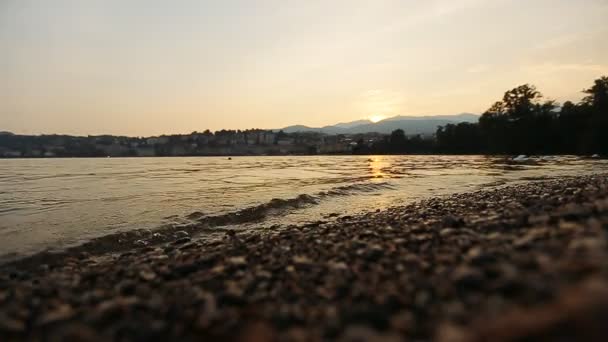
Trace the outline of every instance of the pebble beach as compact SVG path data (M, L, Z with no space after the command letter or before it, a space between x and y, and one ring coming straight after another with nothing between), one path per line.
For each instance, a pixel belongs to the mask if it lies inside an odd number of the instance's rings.
M191 227L180 231L164 231L142 244L135 235L121 236L129 243L113 243L119 236L111 236L58 253L43 253L0 266L0 340L65 341L231 340L244 341L478 341L571 340L602 341L608 339L608 239L608 173L588 176L557 178L428 199L380 211L340 217L312 224L275 227L244 232L230 229L230 219L214 231L216 239L202 239L210 228Z

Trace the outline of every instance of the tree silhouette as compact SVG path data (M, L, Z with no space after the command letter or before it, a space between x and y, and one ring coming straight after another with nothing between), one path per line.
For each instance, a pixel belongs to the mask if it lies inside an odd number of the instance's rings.
M466 125L462 124L439 127L436 133L437 153L479 153L502 154L588 154L600 153L608 154L608 91L608 76L597 79L591 87L583 91L586 95L580 103L576 104L570 101L565 102L560 109L556 102L551 100L543 100L543 95L533 85L525 84L507 91L501 101L496 102L480 116L479 124Z
M588 118L588 123L585 135L585 140L583 144L585 150L591 153L608 153L608 77L604 76L596 80L592 87L583 91L587 96L584 97L580 105Z
M595 112L606 114L608 115L608 77L605 76L595 80L594 85L590 88L582 91L588 95L582 99L582 103L591 106Z

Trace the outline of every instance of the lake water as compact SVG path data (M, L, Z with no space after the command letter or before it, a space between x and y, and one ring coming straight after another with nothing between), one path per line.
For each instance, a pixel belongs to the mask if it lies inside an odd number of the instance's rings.
M66 159L0 159L0 259L29 254L47 249L58 249L111 233L142 228L153 229L165 224L183 224L193 217L214 216L254 211L256 215L251 220L264 227L285 223L303 223L333 216L380 209L427 197L474 190L516 182L566 175L579 175L608 170L608 161L572 157L538 158L528 163L512 163L501 157L461 156L299 156L295 157L234 157L150 158Z

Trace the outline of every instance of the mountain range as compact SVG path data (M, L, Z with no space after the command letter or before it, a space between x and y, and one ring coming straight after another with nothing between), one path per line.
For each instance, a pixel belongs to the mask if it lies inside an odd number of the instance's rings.
M369 120L360 120L316 128L302 125L295 125L282 128L285 133L306 132L318 132L328 134L346 134L369 133L377 133L388 134L397 129L403 129L407 135L421 134L423 135L434 134L439 126L464 122L474 123L479 121L479 115L470 113L459 113L461 114L449 115L415 116L397 116L388 118L374 123Z

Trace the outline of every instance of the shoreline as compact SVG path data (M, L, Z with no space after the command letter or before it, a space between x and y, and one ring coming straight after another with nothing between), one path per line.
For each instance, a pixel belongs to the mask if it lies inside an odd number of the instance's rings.
M560 178L428 199L374 213L366 213L300 226L282 226L273 230L237 232L208 224L169 231L145 247L137 246L136 231L117 249L114 235L58 253L41 253L0 266L0 336L17 339L49 337L64 338L75 336L90 340L125 338L131 340L153 337L193 339L202 338L329 339L354 337L456 340L477 340L490 336L496 340L553 336L592 337L601 333L606 319L593 321L591 313L608 312L608 254L605 231L608 224L608 173L589 176ZM588 336L564 323L574 319L587 327ZM214 231L216 239L198 240L194 233Z
M344 153L288 154L233 154L201 155L149 156L69 156L47 157L6 157L0 156L0 160L50 160L73 159L132 159L175 158L216 158L269 157L319 157L323 156L332 157L338 157L342 156L349 157L353 157L358 156L363 157L386 156L483 156L499 158L503 158L507 161L512 161L513 158L523 154L497 154L475 153L440 153L436 152L422 153L417 153L412 153ZM587 154L556 153L554 154L532 154L524 155L532 158L547 157L572 157L586 159L604 160L608 159L607 155Z
M239 232L236 228L240 226L253 224L259 226L257 231L262 232L279 227L292 229L298 226L312 226L334 222L344 216L349 218L365 216L374 213L370 211L356 212L350 212L346 214L331 213L314 221L292 224L273 224L271 227L265 224L266 218L266 212L270 210L283 212L294 209L301 209L310 203L312 195L324 197L329 196L321 192L313 194L301 194L292 198L282 198L228 212L215 215L206 215L202 212L196 211L187 215L188 223L163 224L150 228L142 228L108 233L56 249L47 249L25 254L12 253L0 255L0 269L30 267L41 264L53 265L68 257L83 258L123 252L156 246L183 238L197 239L201 242L216 240L231 230ZM527 177L512 183L497 182L485 184L483 189L470 191L489 191L508 186L515 186L522 183L535 182L560 178L565 180L574 176L552 176L550 177ZM388 207L384 211L401 208L421 201L436 200L443 200L451 195L446 194L432 197L421 200L408 201L407 204Z

